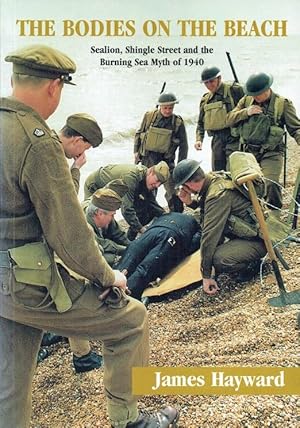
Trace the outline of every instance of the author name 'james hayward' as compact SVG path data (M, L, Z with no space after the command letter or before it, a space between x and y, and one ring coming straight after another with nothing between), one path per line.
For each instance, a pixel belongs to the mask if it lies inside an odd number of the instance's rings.
M274 387L279 388L285 386L285 380L284 371L282 370L276 375L227 375L221 371L212 371L209 383L211 387L232 388L237 392L242 387ZM153 391L157 390L162 387L164 388L181 387L188 387L192 388L205 386L207 382L206 376L202 375L198 376L191 375L187 376L183 375L163 375L158 370L155 374L155 381L152 387Z

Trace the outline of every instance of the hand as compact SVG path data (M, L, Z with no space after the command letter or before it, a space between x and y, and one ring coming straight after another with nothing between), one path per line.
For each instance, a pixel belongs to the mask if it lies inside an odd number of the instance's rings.
M261 114L263 112L262 108L258 105L252 105L247 108L247 112L248 116L251 116L255 114Z
M84 152L82 154L75 158L74 157L74 162L71 167L71 169L73 168L77 168L79 169L85 164L87 160L86 161L86 156Z
M194 148L199 151L203 149L202 148L203 142L199 140L194 144Z
M203 278L203 290L206 294L211 295L215 295L220 289L218 286L216 281L212 278Z
M192 203L192 199L190 190L185 186L183 185L180 189L177 195L182 202L187 205L190 205Z
M118 270L113 270L113 271L115 275L115 280L113 284L112 285L120 288L126 291L127 289L127 279L125 275L121 272Z

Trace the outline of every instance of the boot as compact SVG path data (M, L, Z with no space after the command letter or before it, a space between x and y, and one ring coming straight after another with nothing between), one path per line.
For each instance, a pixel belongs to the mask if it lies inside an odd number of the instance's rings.
M46 332L48 333L44 333L42 340L41 346L49 346L57 343L62 341L63 339L63 337L50 332Z
M97 352L90 351L88 354L81 357L77 357L77 356L73 354L73 363L76 373L80 373L90 371L94 369L100 368L102 365L102 356L96 353Z
M260 267L261 261L260 260L256 261L250 262L248 266L243 270L239 272L236 278L236 281L239 283L247 282L250 281L256 277L260 271Z
M179 412L173 407L168 406L163 409L158 411L154 414L148 415L140 413L138 418L135 422L131 422L127 424L126 428L177 428L177 422L179 418Z

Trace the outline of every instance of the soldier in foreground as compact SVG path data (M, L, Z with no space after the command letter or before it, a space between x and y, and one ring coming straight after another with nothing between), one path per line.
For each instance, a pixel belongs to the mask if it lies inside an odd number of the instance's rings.
M21 428L29 426L31 409L31 386L43 330L55 331L63 336L76 335L85 339L101 340L103 344L104 365L104 384L110 421L114 428L161 427L166 428L179 418L176 409L169 407L148 418L138 414L136 397L131 394L131 367L147 365L148 359L148 331L146 310L141 303L126 296L126 278L120 271L112 270L100 253L80 207L61 143L54 137L45 121L53 114L59 104L64 83L71 83L71 75L76 69L74 62L62 52L43 45L34 45L21 49L7 56L6 61L13 62L12 97L1 99L0 108L1 136L0 183L1 189L0 210L0 331L0 428ZM104 301L99 300L99 296L107 287L120 298L116 309L108 296ZM81 280L75 278L61 265L54 262L53 251L72 270L82 276Z
M217 293L219 288L213 273L213 267L216 275L226 272L242 272L244 277L248 280L259 272L260 259L266 254L264 242L259 238L251 202L235 187L230 177L224 173L213 172L206 175L196 160L184 160L177 165L173 173L173 177L176 187L180 188L179 195L183 203L193 208L200 207L202 230L200 250L201 256L201 268L203 279L203 290L208 294L212 295ZM191 194L195 194L199 196L199 201L192 201ZM229 240L224 242L226 236Z
M178 162L186 158L188 153L188 145L185 127L183 119L179 116L173 113L175 104L179 102L174 94L170 93L162 93L158 100L158 104L159 108L145 113L140 127L136 133L134 143L134 151L135 163L141 162L145 166L150 167L158 163L163 160L168 164L170 171L170 176L164 185L166 191L165 195L170 211L183 212L183 206L176 194L172 177L172 172L175 166L175 158L178 154Z
M203 95L200 102L200 108L196 132L196 141L195 145L196 150L202 150L205 132L212 137L212 171L226 170L226 166L229 156L233 151L238 150L239 141L237 137L232 137L230 129L226 123L226 114L233 109L239 100L244 94L242 87L234 83L230 84L222 82L221 72L218 67L206 67L201 74L201 80L205 85L209 92Z
M241 146L241 150L252 153L257 160L265 177L273 181L267 181L267 189L266 200L270 205L271 209L282 208L282 202L281 189L278 184L283 164L284 143L283 138L285 126L290 135L295 139L298 145L300 144L300 121L297 115L294 107L291 101L279 95L272 91L271 86L273 82L273 76L260 72L252 75L248 77L245 87L245 91L246 95L241 99L235 109L230 112L227 117L227 124L230 126L236 126L235 131L239 138Z

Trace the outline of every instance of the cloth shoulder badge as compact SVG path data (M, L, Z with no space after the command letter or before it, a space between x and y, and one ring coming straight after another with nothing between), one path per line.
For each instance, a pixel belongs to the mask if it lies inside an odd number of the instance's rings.
M42 129L36 128L35 129L33 133L33 135L37 136L35 137L40 137L44 135L45 135L45 133Z

